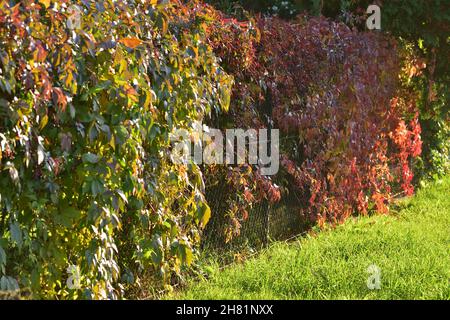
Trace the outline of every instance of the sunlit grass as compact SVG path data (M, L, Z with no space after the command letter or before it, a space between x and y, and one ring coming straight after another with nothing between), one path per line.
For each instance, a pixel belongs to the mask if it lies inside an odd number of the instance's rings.
M324 231L292 243L275 243L267 250L255 258L220 271L218 267L213 265L208 268L210 275L208 280L194 280L183 290L169 297L179 299L450 299L450 178L446 178L421 191L412 199L400 202L398 209L388 216L376 216L353 219L333 230ZM381 290L368 290L367 280L370 275L367 270L372 263L381 269Z

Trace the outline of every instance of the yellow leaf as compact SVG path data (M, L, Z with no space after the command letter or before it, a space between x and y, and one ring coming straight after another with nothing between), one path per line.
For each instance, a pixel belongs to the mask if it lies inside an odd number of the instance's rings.
M113 149L114 151L115 149L115 138L113 134L109 143L109 144Z
M42 119L40 124L40 128L41 130L47 125L49 118L48 120L48 115L45 115Z
M203 229L206 226L209 221L211 217L211 210L209 206L205 203L200 207L199 206L198 210L200 221Z
M51 0L40 0L39 2L45 6L45 8L48 8L50 5L51 4Z
M152 96L151 92L147 91L149 90L144 90L145 96L144 104L143 105L144 109L147 109L150 105L152 102Z
M142 41L140 39L134 38L123 38L118 41L128 47L133 49L142 44Z

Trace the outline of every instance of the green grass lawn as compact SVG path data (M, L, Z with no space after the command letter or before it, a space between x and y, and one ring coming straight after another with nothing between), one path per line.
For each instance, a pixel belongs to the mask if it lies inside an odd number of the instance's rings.
M192 281L185 289L169 297L177 299L450 299L450 178L446 178L422 190L413 198L400 202L397 209L389 216L376 216L353 219L333 230L319 232L314 236L309 236L292 243L275 243L255 258L222 270L215 265L209 267L209 279ZM376 265L381 271L379 290L369 290L367 284L370 274L367 269L371 265Z

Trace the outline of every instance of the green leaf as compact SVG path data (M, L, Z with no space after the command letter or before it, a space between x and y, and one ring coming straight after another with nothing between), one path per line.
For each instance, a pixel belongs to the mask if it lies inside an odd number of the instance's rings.
M181 254L183 263L189 266L190 265L192 264L193 260L193 253L191 249L187 245L183 245L182 247L181 245Z
M23 243L22 234L22 232L18 223L16 222L10 224L10 228L11 238L13 242L15 242L18 247L21 248Z
M211 217L211 210L208 204L204 203L203 203L198 207L197 212L198 219L200 222L202 227L204 228L207 224L209 221Z
M18 284L17 280L11 277L7 276L2 276L0 279L0 290L5 291L16 291L20 289Z
M104 184L97 180L93 180L91 184L91 191L94 196L95 196L104 192Z
M81 215L81 211L73 207L65 207L60 210L60 213L57 219L58 220L57 222L67 227L70 227L80 219Z
M117 193L125 203L128 203L128 200L126 196L122 190L116 190Z
M100 158L96 155L91 153L87 153L82 156L83 163L91 163L93 164L98 163L99 159Z
M108 80L97 85L97 86L90 90L90 93L97 93L110 88L112 84L112 81Z
M7 259L6 254L3 248L0 245L0 269L4 274L4 266L6 265Z

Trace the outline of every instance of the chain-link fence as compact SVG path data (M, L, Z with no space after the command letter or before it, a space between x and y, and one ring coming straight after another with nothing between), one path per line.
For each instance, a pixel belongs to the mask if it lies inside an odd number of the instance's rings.
M207 227L203 236L203 249L215 252L234 252L239 250L244 247L258 250L264 247L272 240L284 240L300 234L307 229L307 221L300 215L299 208L300 199L295 194L285 195L279 203L269 205L268 201L263 201L253 206L249 212L248 218L244 221L240 221L241 225L240 234L227 243L225 230L231 221L227 215L228 206L227 203L228 195L232 192L226 184L207 189L206 196L212 211L212 217Z

